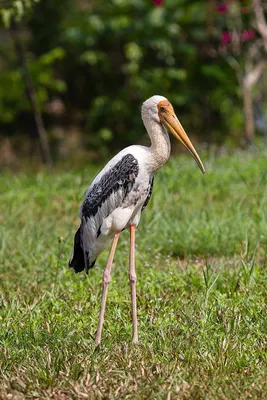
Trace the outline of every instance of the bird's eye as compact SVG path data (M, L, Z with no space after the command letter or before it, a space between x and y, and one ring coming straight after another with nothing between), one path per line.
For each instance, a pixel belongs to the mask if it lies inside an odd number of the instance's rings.
M160 107L160 111L162 112L166 112L166 108L164 107Z

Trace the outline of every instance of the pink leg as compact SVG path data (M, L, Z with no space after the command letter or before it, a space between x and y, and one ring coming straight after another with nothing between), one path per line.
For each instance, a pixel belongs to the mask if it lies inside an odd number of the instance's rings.
M107 297L108 287L109 284L111 279L111 272L113 260L120 233L121 232L117 233L116 233L113 240L111 249L109 255L108 261L105 269L103 275L103 287L102 292L101 307L97 331L95 343L98 345L101 341L102 328L103 326L105 310Z
M135 261L135 231L136 227L132 224L130 227L130 248L129 269L129 278L131 290L132 308L132 317L133 335L132 339L134 343L138 343L138 339L137 318L136 293L136 282Z

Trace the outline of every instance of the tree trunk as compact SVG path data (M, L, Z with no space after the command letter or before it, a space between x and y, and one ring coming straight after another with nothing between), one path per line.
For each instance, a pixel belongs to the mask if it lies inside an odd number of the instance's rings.
M31 79L29 71L27 62L25 49L22 41L21 41L16 22L14 20L11 27L13 32L15 44L20 61L22 69L28 98L31 106L35 121L40 143L42 158L44 163L51 169L53 165L50 149L48 141L47 134L43 121L42 116L39 110L36 97L36 91Z
M248 146L253 144L255 135L255 127L253 109L252 90L251 86L244 84L243 87L243 103L245 118L245 136L246 142Z

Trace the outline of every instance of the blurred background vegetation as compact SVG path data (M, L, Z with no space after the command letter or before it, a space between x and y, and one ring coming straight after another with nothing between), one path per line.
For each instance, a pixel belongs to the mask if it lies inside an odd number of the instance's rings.
M226 143L233 146L253 145L256 135L263 137L267 134L266 112L267 62L267 28L265 16L266 0L118 0L0 0L0 160L0 165L19 165L24 161L43 159L48 165L61 159L77 163L86 158L92 160L109 155L124 146L136 143L147 143L140 115L140 107L143 101L154 94L164 95L172 102L178 115L190 137L206 146L221 146Z

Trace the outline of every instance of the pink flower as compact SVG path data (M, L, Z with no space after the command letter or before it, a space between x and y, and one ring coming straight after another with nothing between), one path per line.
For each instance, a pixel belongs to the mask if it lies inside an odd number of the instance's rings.
M231 32L227 31L227 32L222 33L221 38L220 36L221 44L226 45L231 42L232 36Z
M228 4L224 3L220 5L217 7L217 12L222 14L227 12L228 10Z
M159 6L163 5L164 0L153 0L153 5L155 6Z
M241 34L241 39L244 41L248 41L254 38L255 34L255 32L253 30L249 29L244 31Z

